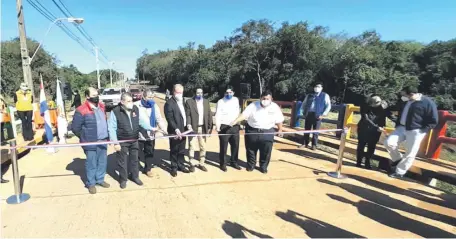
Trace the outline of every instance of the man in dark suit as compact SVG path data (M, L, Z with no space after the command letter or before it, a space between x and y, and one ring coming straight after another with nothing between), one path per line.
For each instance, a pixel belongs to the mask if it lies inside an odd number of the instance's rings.
M197 88L195 97L186 101L185 108L186 114L187 128L193 131L198 134L210 134L212 131L213 120L212 119L212 113L210 107L209 101L203 98L203 91L201 88ZM191 161L195 159L195 152L197 144L199 144L199 156L200 156L198 168L199 168L203 171L207 171L206 167L204 166L205 162L206 151L205 147L206 143L206 136L199 136L195 137L189 137L189 155L190 171L194 172L194 167Z
M186 121L186 116L184 104L183 99L183 95L184 87L179 84L175 84L173 90L173 97L166 101L164 108L165 114L166 119L168 123L168 129L167 127L168 134L174 134L177 136L174 138L170 138L170 149L171 171L171 175L175 178L177 175L177 169L185 173L189 173L189 170L184 166L185 156L185 147L186 139L181 133L185 131Z

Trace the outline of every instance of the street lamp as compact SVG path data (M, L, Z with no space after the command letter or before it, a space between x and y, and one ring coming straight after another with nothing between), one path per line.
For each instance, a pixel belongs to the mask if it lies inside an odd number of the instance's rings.
M113 87L112 76L112 70L114 63L114 61L109 62L110 64L110 83L111 87Z
M51 22L42 40L39 44L37 48L32 56L28 58L29 62L30 65L34 57L35 56L42 45L43 42L46 36L47 36L51 29L54 25L63 21L66 21L70 23L81 24L85 21L84 20L83 18L77 18L71 17L67 18L58 18Z

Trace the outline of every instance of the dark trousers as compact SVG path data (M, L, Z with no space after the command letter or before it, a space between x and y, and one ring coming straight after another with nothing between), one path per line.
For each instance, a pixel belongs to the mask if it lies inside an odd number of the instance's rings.
M245 143L248 168L254 168L256 164L257 152L259 151L260 156L259 163L261 169L266 170L268 167L270 161L272 148L274 139L274 135L270 134L248 134L251 133L265 133L274 132L274 129L270 129L266 130L253 128L249 126L246 127Z
M181 139L177 139L171 138L169 139L170 145L170 153L171 169L173 170L177 170L178 168L182 168L184 167L185 157L185 152L186 138L184 137Z
M220 166L225 165L225 167L228 163L234 164L238 164L239 142L240 138L239 133L240 126L238 125L231 127L227 125L221 125L220 130L220 134L234 134L232 135L223 136L219 136L220 143L219 156ZM231 157L229 162L225 160L228 144L229 143L230 144L231 152Z
M139 165L138 152L139 148L138 141L133 142L120 143L121 149L117 154L117 157L119 169L120 182L127 181L129 174L133 180L134 179L139 178Z
M374 154L376 149L376 145L379 140L381 134L378 132L373 132L369 133L364 131L363 135L360 134L362 129L358 129L358 136L362 136L358 138L357 153L357 165L361 165L363 156L365 159L365 165L366 167L370 167L370 160ZM365 148L367 145L367 152L365 152Z
M306 117L305 120L305 130L316 130L320 129L321 124L321 120L318 120L315 113L313 112L309 112ZM319 133L312 133L313 137L312 138L312 144L313 146L317 146L318 142L318 137ZM304 145L308 145L310 136L307 132L305 135L304 133Z
M145 163L144 172L146 173L151 170L151 169L153 166L154 155L155 149L155 140L145 141L141 141L140 139L139 144L139 155L144 162Z
M32 119L33 111L17 111L18 115L21 120L22 130L22 134L25 141L28 141L33 140L33 134Z

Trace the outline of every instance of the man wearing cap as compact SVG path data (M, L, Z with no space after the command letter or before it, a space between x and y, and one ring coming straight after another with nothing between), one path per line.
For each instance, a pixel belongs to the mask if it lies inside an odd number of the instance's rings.
M202 88L197 88L195 97L187 100L185 105L185 109L187 120L187 128L194 131L194 133L201 134L210 134L212 130L212 113L210 107L209 101L203 98L203 92ZM195 152L198 144L199 148L199 163L198 168L206 172L207 170L205 166L206 149L206 136L197 136L195 137L189 137L189 153L190 171L194 171L194 167L192 161L196 160L195 159Z
M16 104L16 108L18 115L21 120L22 130L22 134L25 141L30 141L34 139L33 134L32 118L33 116L33 96L32 92L28 89L28 85L25 83L21 83L20 88L14 95L14 101Z
M261 100L251 103L236 120L231 123L231 125L235 125L243 120L247 120L245 142L247 157L247 171L253 171L256 163L257 153L259 150L260 157L259 161L260 167L260 171L265 174L268 172L268 166L270 161L274 137L275 130L274 126L277 126L279 135L280 137L282 130L282 124L284 120L283 114L280 108L276 103L272 102L272 95L270 91L266 90L261 95Z
M216 129L219 134L230 134L228 135L219 135L220 145L219 159L220 163L220 169L225 172L227 171L227 162L234 168L238 170L242 169L238 164L239 140L239 132L240 126L236 124L231 125L232 122L236 120L239 115L240 111L239 102L238 98L234 96L233 86L228 86L225 92L224 98L220 99L217 104L215 117L216 123ZM231 152L230 162L228 162L225 160L228 143L230 144Z
M322 92L323 88L323 84L319 82L314 84L314 93L310 94L306 96L302 104L303 117L305 120L305 130L316 130L320 129L321 124L323 117L327 116L330 111L331 107L331 103L329 95L324 92ZM318 137L319 133L312 133L312 145L311 149L314 150L317 148L318 141ZM304 143L299 148L308 147L309 141L310 136L307 132L304 136Z

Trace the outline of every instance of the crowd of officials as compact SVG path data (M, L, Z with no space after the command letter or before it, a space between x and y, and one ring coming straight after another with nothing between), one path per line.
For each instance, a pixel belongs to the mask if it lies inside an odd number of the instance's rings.
M239 100L234 95L233 87L228 86L222 99L218 100L214 123L209 101L203 97L203 89L197 88L192 99L184 100L184 87L178 84L173 87L172 93L167 90L163 117L154 99L155 93L150 90L143 91L142 99L135 102L129 93L122 94L120 103L113 109L108 118L103 103L99 101L98 91L94 88L89 88L84 92L85 102L81 102L78 92L74 92L75 98L73 104L76 108L71 127L72 132L79 138L81 143L112 141L116 152L120 187L125 189L128 179L139 185L144 185L139 176L139 154L144 155L145 164L143 173L152 178L155 146L155 136L158 132L169 136L170 157L170 174L175 178L179 171L186 173L194 172L196 168L206 172L206 141L214 126L219 135L219 168L226 173L228 165L237 170L241 169L238 163L240 123L246 119L245 142L247 162L246 171L254 171L259 151L259 170L263 173L267 173L275 134L280 136L284 118L279 106L272 101L271 91L266 91L261 94L261 99L248 105L244 111L240 112ZM357 166L371 169L370 161L382 133L386 135L385 146L392 160L385 166L392 178L402 178L412 165L418 152L421 142L429 131L437 125L438 121L437 107L431 99L419 93L416 87L406 87L400 92L401 102L398 115L393 115L387 103L378 96L372 95L361 107L361 119L358 124ZM107 167L107 144L94 144L82 146L87 159L85 165L87 180L86 185L90 193L96 193L96 186L111 187L104 179ZM324 118L328 116L331 109L331 103L329 95L323 91L323 84L316 82L314 86L314 92L306 96L302 105L302 116L305 120L305 130L318 130ZM31 121L33 110L32 106L33 96L24 82L14 96L17 112L22 121L22 132L25 140L31 140L33 134ZM304 141L300 148L306 147L316 151L318 144L318 133L314 133L310 142L310 134L304 134ZM385 130L387 117L397 124L394 131L389 135ZM399 151L399 144L405 142L405 155ZM231 152L228 160L226 156L229 143ZM189 146L189 154L185 155L187 141ZM1 109L4 114L5 106L3 98ZM2 121L2 142L3 140L3 119ZM197 150L199 157L195 158ZM2 178L2 183L8 182ZM186 136L189 132L193 136Z

